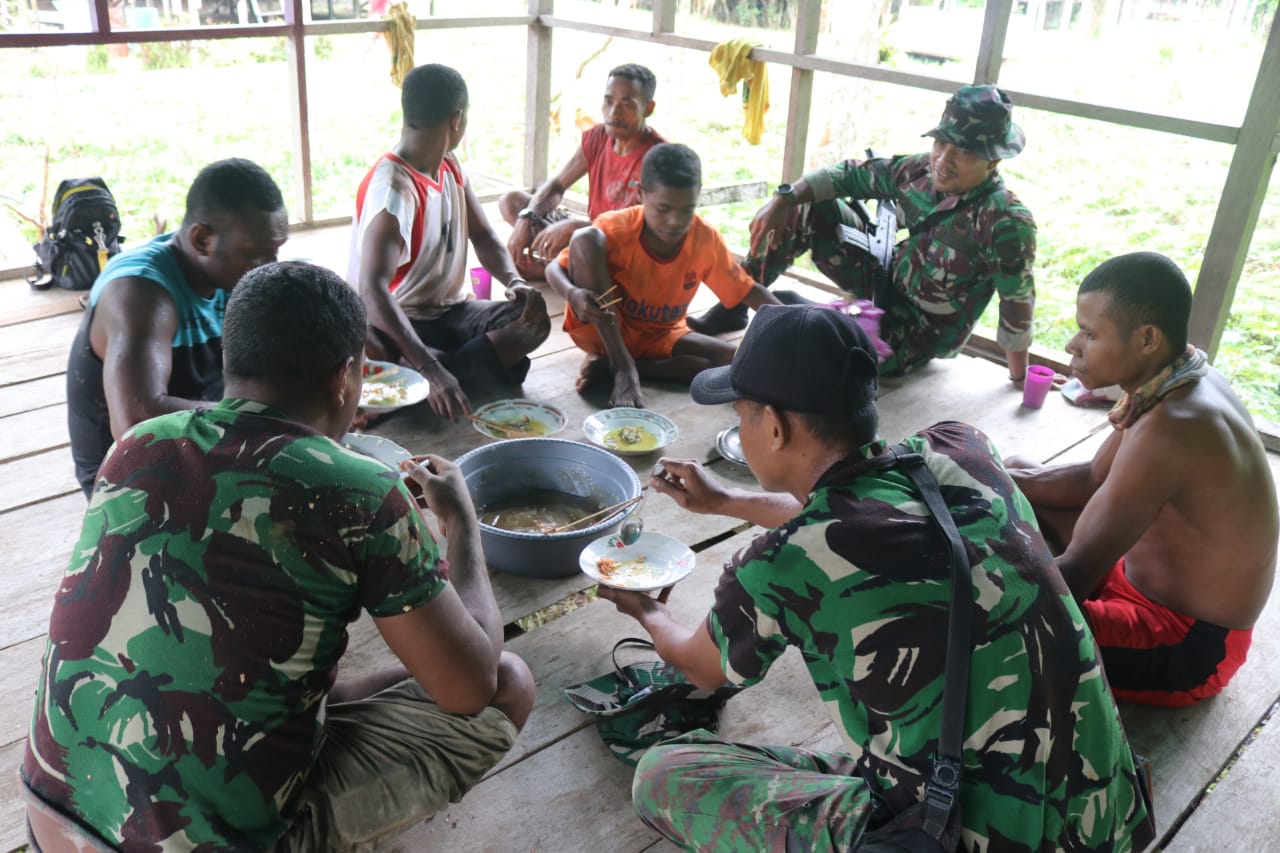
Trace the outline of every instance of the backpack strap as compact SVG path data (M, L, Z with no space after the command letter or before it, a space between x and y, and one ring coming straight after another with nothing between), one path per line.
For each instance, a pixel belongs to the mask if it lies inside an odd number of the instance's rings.
M970 565L963 541L942 496L936 479L925 463L923 456L901 443L889 449L894 461L888 467L901 467L920 492L934 523L948 543L950 572L952 579L942 702L942 725L925 794L926 812L924 830L940 841L956 806L962 767L961 755L971 647L972 611L972 581Z

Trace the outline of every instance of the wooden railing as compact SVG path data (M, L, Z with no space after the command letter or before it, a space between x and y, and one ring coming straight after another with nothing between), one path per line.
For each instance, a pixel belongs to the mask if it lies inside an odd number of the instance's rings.
M1010 95L1022 107L1232 145L1233 155L1200 268L1191 322L1191 336L1212 355L1216 353L1280 147L1280 11L1276 12L1242 124L1235 126L1011 90ZM283 23L113 30L108 15L108 0L91 0L91 32L0 34L0 49L81 45L212 40L229 38L284 37L288 47L294 178L302 205L301 225L314 224L305 41L308 36L385 32L391 28L386 20L307 21L302 0L283 0ZM814 74L820 72L948 94L965 83L999 83L1000 61L1015 0L988 0L974 72L966 79L947 79L816 55L819 17L823 0L794 0L796 26L793 52L756 48L750 57L791 69L786 143L778 180L793 180L803 171ZM652 27L644 31L556 16L553 0L529 0L527 15L418 19L418 30L519 26L528 28L527 57L526 138L523 183L531 186L544 180L548 172L549 130L545 117L549 113L553 34L556 29L583 31L709 53L715 43L674 33L676 0L653 0Z

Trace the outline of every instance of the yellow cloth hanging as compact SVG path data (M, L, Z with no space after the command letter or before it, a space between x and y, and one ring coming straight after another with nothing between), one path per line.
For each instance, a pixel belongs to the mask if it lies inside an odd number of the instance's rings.
M721 94L727 96L735 92L738 82L742 81L745 117L742 133L750 144L757 145L761 143L765 112L769 106L769 95L767 69L762 61L748 60L752 47L760 46L760 42L739 38L719 44L711 51L709 63L719 76Z
M393 23L388 33L388 45L392 54L391 77L394 84L400 88L404 79L414 67L414 50L416 19L410 11L407 2L396 2L387 9L386 17Z

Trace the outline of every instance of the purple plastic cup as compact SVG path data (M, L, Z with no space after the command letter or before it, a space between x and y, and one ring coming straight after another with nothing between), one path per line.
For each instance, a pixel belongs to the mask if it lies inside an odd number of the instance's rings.
M469 270L470 279L472 290L478 300L488 300L491 298L492 286L492 276L484 267L474 267Z
M1022 405L1031 408L1040 409L1051 387L1055 371L1051 368L1039 365L1030 365L1027 369L1024 384Z

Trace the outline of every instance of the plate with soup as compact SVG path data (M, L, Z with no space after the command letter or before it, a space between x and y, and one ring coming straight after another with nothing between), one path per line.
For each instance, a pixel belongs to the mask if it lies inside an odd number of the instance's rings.
M621 455L642 455L658 451L673 443L678 435L678 429L672 421L664 416L650 410L620 407L597 412L587 417L583 425L584 434L593 444Z
M363 381L361 392L360 408L373 412L389 412L415 404L427 398L429 391L428 380L416 371L405 366L383 361L366 360L363 369Z
M395 442L379 436L361 433L346 433L339 444L348 449L377 460L399 473L404 477L408 477L400 468L400 462L411 458L411 453Z
M548 437L560 432L566 426L567 418L559 408L526 399L506 399L490 403L472 411L477 420L472 420L473 427L482 434L491 438L504 439L516 435L520 437ZM497 425L506 429L499 429L489 424Z

